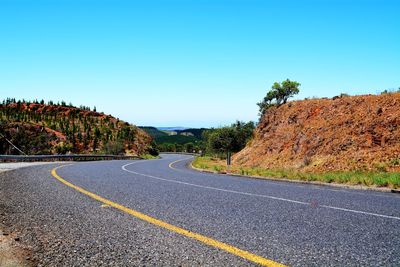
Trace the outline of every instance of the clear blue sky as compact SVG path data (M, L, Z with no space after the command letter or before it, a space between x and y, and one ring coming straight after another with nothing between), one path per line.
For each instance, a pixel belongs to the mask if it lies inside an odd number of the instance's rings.
M358 94L376 93L386 89L400 87L400 1L370 0L316 0L312 1L266 0L143 0L139 1L129 0L46 0L0 0L0 96L30 99L63 100L78 105L96 106L98 110L138 125L173 126L217 126L227 124L237 120L256 120L258 110L256 103L261 100L274 81L289 78L301 82L301 92L297 98L333 96L341 93Z

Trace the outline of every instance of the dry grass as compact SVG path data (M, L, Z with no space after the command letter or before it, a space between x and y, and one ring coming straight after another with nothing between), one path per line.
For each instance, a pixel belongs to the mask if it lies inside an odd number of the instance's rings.
M238 174L242 175L264 177L281 178L293 180L310 181L316 181L328 183L336 183L354 185L361 185L373 187L386 187L394 189L400 188L400 173L396 172L370 172L352 171L324 172L318 173L304 172L294 169L268 169L256 167L243 167L235 165L230 166L230 173ZM198 157L193 162L194 167L206 170L214 171L220 173L226 172L226 161L208 157Z

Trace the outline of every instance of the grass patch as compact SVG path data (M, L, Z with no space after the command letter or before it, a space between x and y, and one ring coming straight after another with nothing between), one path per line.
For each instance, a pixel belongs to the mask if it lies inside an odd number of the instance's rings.
M146 155L142 155L140 156L144 159L157 159L161 157L159 156L155 156L148 154L144 154Z
M302 172L295 169L268 169L256 167L230 166L230 173L251 176L282 178L294 180L313 181L318 181L328 183L337 183L353 185L357 185L381 187L387 187L395 189L400 188L400 173L392 172L388 172L383 168L379 168L374 172L352 171L344 171L332 172L318 173ZM197 157L192 163L194 167L220 173L226 171L226 165L225 161L209 157Z

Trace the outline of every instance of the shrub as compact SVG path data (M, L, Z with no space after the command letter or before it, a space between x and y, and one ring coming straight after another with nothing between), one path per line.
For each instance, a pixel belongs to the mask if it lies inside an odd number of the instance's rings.
M123 141L117 140L119 141L109 141L103 148L103 152L106 154L117 155L121 155L125 154L125 146Z
M59 154L65 154L71 151L73 147L72 146L71 144L66 144L63 142L60 143L55 146L56 153Z

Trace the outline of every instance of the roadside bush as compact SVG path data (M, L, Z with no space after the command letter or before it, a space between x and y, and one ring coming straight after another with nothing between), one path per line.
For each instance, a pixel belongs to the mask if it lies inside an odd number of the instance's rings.
M376 171L381 172L387 172L387 167L385 163L377 163L373 166L375 167Z
M154 157L159 155L159 151L158 151L156 143L155 144L154 140L148 148L147 151L151 156L155 156Z
M117 141L110 141L103 147L103 151L105 154L116 155L124 155L125 153L125 146L123 141L119 140Z
M66 144L63 142L60 143L55 146L55 150L57 154L65 154L71 151L73 147L71 144Z
M214 171L219 172L221 172L223 168L220 166L213 166Z
M391 163L392 166L396 166L400 165L400 158L396 158L392 159L390 163Z

